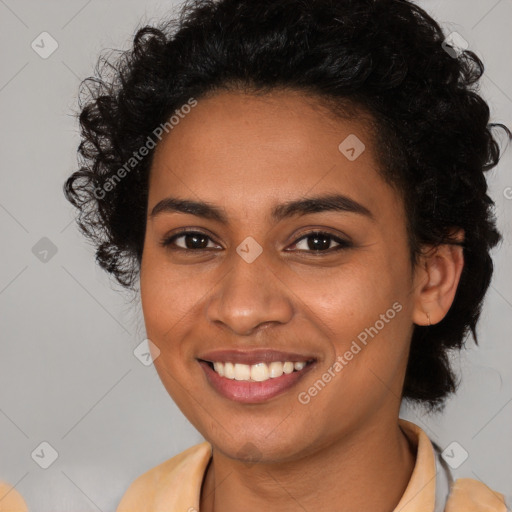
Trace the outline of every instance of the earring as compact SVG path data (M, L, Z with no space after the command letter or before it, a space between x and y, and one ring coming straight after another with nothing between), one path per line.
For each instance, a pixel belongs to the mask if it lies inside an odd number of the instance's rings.
M428 326L431 326L431 322L429 313L426 313L426 314L428 321Z

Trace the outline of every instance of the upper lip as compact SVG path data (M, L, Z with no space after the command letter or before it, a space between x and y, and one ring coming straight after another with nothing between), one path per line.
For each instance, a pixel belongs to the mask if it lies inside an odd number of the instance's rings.
M252 350L217 350L201 354L198 359L211 362L228 362L246 364L250 365L262 362L269 363L277 361L284 362L288 361L293 362L298 362L302 361L306 362L315 360L315 357L297 353L278 351L271 349L256 349Z

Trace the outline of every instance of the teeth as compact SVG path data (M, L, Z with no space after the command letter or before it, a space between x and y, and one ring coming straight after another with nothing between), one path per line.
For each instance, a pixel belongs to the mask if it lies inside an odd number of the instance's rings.
M214 364L214 369L220 376L224 376L224 366L222 363L216 362Z
M269 367L264 363L258 363L250 367L250 376L253 381L258 381L260 382L268 380L270 378L270 374Z
M283 365L283 371L285 374L289 374L293 372L294 368L294 363L292 362L285 362Z
M252 365L241 364L239 363L234 364L230 362L213 362L214 370L221 376L233 380L262 382L272 378L277 378L284 374L291 374L294 370L299 371L306 367L306 362L302 361L296 362L278 362L276 361L269 364L262 362Z
M283 363L279 362L271 362L269 366L270 378L275 378L280 377L283 373Z
M234 365L231 363L227 362L223 365L224 367L224 377L225 377L229 379L234 379L235 377ZM217 363L221 366L222 366L222 363Z
M251 367L248 365L242 364L238 364L238 363L234 365L234 376L235 380L249 380L251 376Z

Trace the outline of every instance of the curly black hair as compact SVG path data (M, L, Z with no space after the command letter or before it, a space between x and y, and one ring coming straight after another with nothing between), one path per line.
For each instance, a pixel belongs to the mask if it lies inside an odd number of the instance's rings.
M459 385L447 359L450 349L462 349L470 330L477 343L476 325L494 267L489 252L500 240L484 173L499 163L500 149L492 129L501 128L510 140L512 132L503 124L489 123L489 107L476 91L484 69L481 61L473 52L455 47L428 13L408 0L191 0L183 4L176 18L138 29L131 49L111 60L111 54L100 56L95 76L82 82L79 117L82 139L78 150L80 167L65 183L66 198L79 209L77 221L81 230L96 247L96 261L125 287L133 290L140 268L145 230L149 171L158 133L172 129L171 115L180 116L186 105L222 90L262 94L277 89L303 92L326 103L334 114L347 117L356 110L370 115L376 128L375 143L385 179L401 192L406 210L411 260L415 264L425 244L462 243L465 263L454 302L443 320L432 326L414 326L402 398L427 406L431 410L442 408L447 396ZM466 235L462 242L453 239L453 228L462 228Z

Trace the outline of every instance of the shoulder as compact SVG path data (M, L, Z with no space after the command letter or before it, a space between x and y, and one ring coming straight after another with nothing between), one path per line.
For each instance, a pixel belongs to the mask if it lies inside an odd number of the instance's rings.
M15 488L8 484L0 481L0 512L28 512L27 506L21 495L17 492Z
M498 492L493 490L480 481L469 478L462 478L457 480L451 485L450 494L446 505L445 512L507 512L507 508L504 495Z
M147 471L134 480L122 498L116 512L157 512L172 505L177 509L184 506L185 511L189 508L198 506L195 500L199 498L200 488L206 467L211 457L211 446L207 441L191 447L175 456Z
M417 425L400 418L399 423L416 449L416 464L408 486L403 497L396 510L404 510L409 502L412 508L406 510L426 510L440 512L507 512L506 500L504 495L495 491L480 481L469 478L461 478L454 481L450 469L442 457L442 451L438 445L430 440L425 432Z

